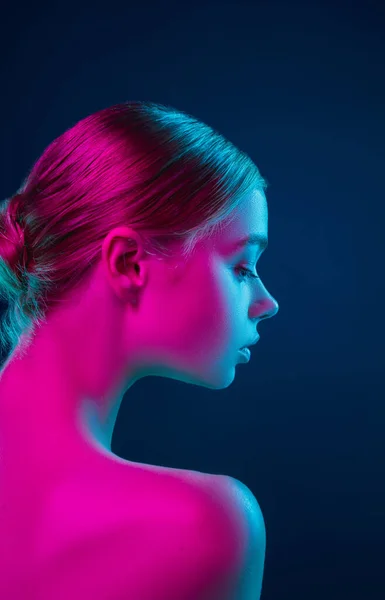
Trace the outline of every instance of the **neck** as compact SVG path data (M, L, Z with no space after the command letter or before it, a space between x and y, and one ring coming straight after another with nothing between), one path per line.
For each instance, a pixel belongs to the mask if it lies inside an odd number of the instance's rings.
M80 390L75 384L77 380L66 369L66 363L58 357L57 352L52 349L36 359L34 354L15 352L6 363L0 374L0 433L2 440L13 446L18 445L23 448L48 458L49 453L57 456L67 444L78 441L83 444L95 447L112 455L111 446L112 436L122 397L118 397L114 402L107 403L105 396L95 397L82 395Z

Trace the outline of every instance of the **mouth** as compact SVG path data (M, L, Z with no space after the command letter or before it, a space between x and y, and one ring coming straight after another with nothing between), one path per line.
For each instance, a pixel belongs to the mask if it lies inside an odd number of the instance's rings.
M243 356L246 361L250 360L251 354L250 349L246 347L245 348L241 348L239 351L239 353Z

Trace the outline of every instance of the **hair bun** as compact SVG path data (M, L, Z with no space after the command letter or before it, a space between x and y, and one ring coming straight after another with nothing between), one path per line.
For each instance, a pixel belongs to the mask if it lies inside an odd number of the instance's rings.
M19 222L19 212L20 204L23 198L22 194L18 193L11 198L11 199L8 205L8 212L10 216L15 222Z
M24 230L20 220L20 216L19 212L22 199L22 194L16 194L9 202L4 217L3 225L2 238L6 240L6 245L2 245L1 252L2 258L8 262L12 269L15 269L19 262L23 262L23 267L27 257L27 255L24 238Z

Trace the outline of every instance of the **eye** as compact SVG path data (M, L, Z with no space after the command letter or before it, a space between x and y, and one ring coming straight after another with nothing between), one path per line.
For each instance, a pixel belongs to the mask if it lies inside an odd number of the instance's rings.
M250 279L260 279L258 275L255 274L250 270L244 267L240 266L239 266L235 268L235 270L238 274L238 275L241 280Z

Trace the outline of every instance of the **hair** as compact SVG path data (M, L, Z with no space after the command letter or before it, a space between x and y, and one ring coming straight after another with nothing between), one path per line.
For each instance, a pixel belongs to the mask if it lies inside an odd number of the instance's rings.
M256 190L264 191L268 186L251 158L214 129L196 118L170 106L144 101L130 101L111 106L85 117L52 141L35 163L15 195L6 199L0 210L0 296L9 304L0 322L0 348L13 351L24 331L41 326L50 312L66 294L88 279L101 257L102 241L111 229L127 223L144 236L147 252L164 257L170 256L177 242L184 259L190 258L199 241L215 234L230 221L245 194Z

